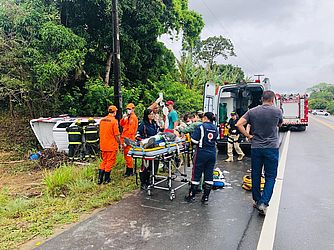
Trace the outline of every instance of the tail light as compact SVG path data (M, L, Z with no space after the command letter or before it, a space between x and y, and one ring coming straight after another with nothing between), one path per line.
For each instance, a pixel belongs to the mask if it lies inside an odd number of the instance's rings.
M220 138L224 138L224 134L225 124L223 123L222 122L219 126L219 132Z

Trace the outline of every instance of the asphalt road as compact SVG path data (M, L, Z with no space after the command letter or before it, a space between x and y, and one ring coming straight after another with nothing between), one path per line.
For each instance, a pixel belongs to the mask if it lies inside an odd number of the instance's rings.
M241 162L224 163L225 155L219 154L217 166L221 169L229 172L225 174L226 180L231 185L223 189L213 191L209 205L205 206L199 202L200 195L195 203L189 204L184 202L183 198L187 191L188 186L176 191L176 200L170 201L168 192L161 190L153 190L152 196L147 196L146 192L139 191L116 204L102 211L41 245L38 249L190 249L257 249L258 244L265 232L273 237L273 249L307 249L334 249L334 215L334 182L334 118L315 116L310 115L310 125L305 132L291 132L290 139L286 145L287 155L280 167L285 166L285 173L278 181L282 189L274 195L280 198L277 208L277 212L268 213L265 219L253 209L252 204L251 194L241 188L242 177L250 167L250 157ZM274 227L267 229L266 223L278 219ZM285 144L284 139L279 153ZM273 205L268 208L274 211ZM267 250L272 248L261 248Z
M310 125L304 133L293 132L291 135L287 159L279 211L274 245L274 249L294 250L323 249L334 249L334 218L333 214L334 210L334 117L314 116L310 115Z

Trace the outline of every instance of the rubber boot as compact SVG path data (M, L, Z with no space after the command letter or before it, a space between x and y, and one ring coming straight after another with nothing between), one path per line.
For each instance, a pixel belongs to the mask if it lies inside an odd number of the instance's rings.
M206 205L208 204L209 197L212 187L212 185L211 184L205 183L204 188L204 193L202 197L201 202Z
M127 166L126 171L124 175L124 177L128 177L133 175L133 168L128 168Z
M105 171L100 169L99 168L98 175L98 183L96 184L101 185L103 183L103 179Z
M191 186L189 190L188 196L185 196L185 201L189 202L193 202L195 199L196 191L198 187L198 185L192 184L191 185Z
M105 179L104 180L104 184L107 184L111 182L110 173L111 172L105 172L104 175Z
M233 162L233 157L229 157L224 161L227 162Z
M143 172L139 172L140 183L141 187L142 190L146 190L147 188L147 181L145 177L146 173L145 171L141 171Z

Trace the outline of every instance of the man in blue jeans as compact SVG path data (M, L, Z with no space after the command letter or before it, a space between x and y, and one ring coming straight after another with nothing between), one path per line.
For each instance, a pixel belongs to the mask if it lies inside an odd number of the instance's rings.
M259 211L260 214L265 215L267 207L268 207L273 191L277 174L279 154L279 146L278 127L283 123L282 113L280 109L274 106L275 98L275 92L267 90L263 92L262 99L262 105L260 105L247 111L239 120L236 125L241 133L245 135L251 142L251 162L252 172L251 176L252 180L252 195L255 202L255 206ZM265 184L263 192L260 191L261 175L263 166L264 167L265 179ZM246 124L250 124L250 133L248 133L244 127Z

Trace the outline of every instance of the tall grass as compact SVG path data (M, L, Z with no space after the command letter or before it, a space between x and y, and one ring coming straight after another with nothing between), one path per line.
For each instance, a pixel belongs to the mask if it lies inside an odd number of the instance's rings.
M74 182L77 177L76 172L74 167L69 165L62 165L62 166L58 168L52 172L50 171L46 171L45 175L44 182L46 186L46 190L48 194L55 195L64 194L68 193L69 189L69 185Z
M125 167L122 154L118 154L116 167L112 170L112 182L108 185L97 185L97 171L99 162L86 166L64 165L57 169L46 171L44 178L45 189L42 196L26 199L12 194L6 189L0 190L0 249L16 249L19 245L37 235L45 237L52 235L54 228L60 225L75 222L79 220L81 214L89 212L96 208L100 208L110 204L121 199L124 194L137 188L134 177L126 178L123 177Z

